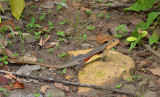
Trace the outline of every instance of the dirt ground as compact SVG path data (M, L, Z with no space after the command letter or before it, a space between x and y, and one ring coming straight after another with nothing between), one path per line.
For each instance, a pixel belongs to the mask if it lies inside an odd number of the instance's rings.
M51 35L51 37L47 43L54 42L58 42L60 46L54 46L52 51L49 54L47 51L48 49L43 48L38 45L40 39L35 41L32 39L28 43L27 39L23 41L24 43L24 48L22 52L21 41L18 36L15 43L13 39L10 40L13 42L11 47L7 46L13 53L17 53L20 55L24 55L28 54L36 56L37 59L43 59L44 63L61 64L65 63L69 60L68 56L64 56L63 58L59 58L58 55L65 53L69 51L78 50L82 50L90 48L94 48L100 45L96 40L96 36L101 35L107 35L105 34L115 35L115 28L122 24L126 24L130 32L135 29L136 25L142 21L146 21L147 17L147 13L139 12L138 13L132 12L125 12L122 10L126 7L122 6L109 8L100 3L96 3L92 4L91 2L83 0L79 1L71 0L66 0L66 8L65 6L59 11L56 10L56 4L54 4L53 8L46 8L46 3L53 3L50 1L59 2L61 1L57 0L50 0L52 1L46 0L26 0L26 6L23 12L21 19L18 21L14 18L15 25L20 25L20 31L22 32L29 33L25 26L30 22L32 17L36 17L36 23L44 27L48 27L48 21L52 22L54 27L51 31L41 35L42 38L45 38L45 35ZM123 38L118 45L114 47L116 51L129 56L135 61L136 66L135 75L143 77L124 84L128 84L128 87L132 90L140 93L140 95L144 94L144 97L160 97L160 77L153 74L146 69L158 68L160 65L160 59L141 45L134 48L132 51L128 52L130 45L125 42L127 38ZM67 85L68 90L61 90L55 87L53 83L49 82L31 79L27 78L28 79L19 78L25 80L26 83L24 83L25 87L24 89L18 89L6 90L11 95L8 97L131 97L129 95L118 93L111 92L106 94L100 94L89 96L91 95L80 95L77 93L78 89L78 86ZM52 70L49 68L41 67L41 69L31 72L30 76L34 76L48 78L53 78L63 80L67 80L73 82L78 82L77 73L72 67L67 69L65 73L62 74L63 70ZM92 31L86 30L86 26L77 33L75 27L69 23L66 23L63 25L58 24L66 19L76 24L77 20L77 15L79 12L79 27L80 27L90 20L91 20L87 26L96 26ZM15 72L23 65L12 64L8 63L11 72ZM46 92L42 93L40 90L43 85L48 85L51 87L50 92ZM134 2L122 0L121 3L128 6ZM66 33L65 37L56 35L58 30ZM93 11L93 15L88 15L85 11L85 9L90 9ZM103 12L104 16L100 18L96 18L98 17L94 16L98 14ZM44 21L39 19L43 12L45 14ZM11 16L11 12L7 12L3 15ZM45 96L50 94L48 93L56 93L51 96ZM31 94L42 94L39 96L34 96ZM61 38L64 38L64 41L57 41ZM105 18L105 15L109 15L109 18ZM67 79L65 78L69 75L71 78ZM84 39L84 35L88 36ZM147 43L148 39L144 39ZM1 97L5 97L4 93ZM156 48L160 47L159 44ZM47 7L51 7L48 4ZM33 36L35 34L31 33ZM87 44L85 46L82 44ZM160 51L160 49L155 50ZM104 2L108 0L104 0ZM3 87L3 85L0 86Z

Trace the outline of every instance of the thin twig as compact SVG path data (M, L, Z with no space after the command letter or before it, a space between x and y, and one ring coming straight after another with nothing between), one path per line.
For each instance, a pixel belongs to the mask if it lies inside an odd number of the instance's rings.
M160 58L160 53L153 50L149 45L145 44L143 44L144 47L154 54Z
M0 70L0 73L7 73L5 72L10 73L16 76L28 78L40 80L52 82L62 83L67 85L71 85L83 87L88 87L97 89L101 89L113 91L113 92L125 94L135 96L139 94L135 92L134 93L129 91L126 91L118 89L105 86L100 86L89 84L85 84L76 82L72 82L63 80L59 80L50 78L47 79L47 78L38 77L34 76L23 75L12 72L4 71L5 70Z

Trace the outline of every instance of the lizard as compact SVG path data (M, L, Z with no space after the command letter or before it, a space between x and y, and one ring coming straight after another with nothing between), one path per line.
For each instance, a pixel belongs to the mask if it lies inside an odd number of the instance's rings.
M73 60L72 60L67 63L60 65L55 65L43 63L39 63L31 61L15 60L16 59L7 58L8 61L12 63L16 63L23 64L23 63L30 64L38 65L50 68L61 69L70 67L75 66L77 65L77 67L75 68L79 69L85 65L85 63L86 65L85 60L91 57L100 52L104 51L102 54L102 59L105 55L106 57L106 55L110 49L119 43L119 39L114 38L112 39L106 43L102 44L102 45L92 50L87 53L82 55L83 56L78 57ZM79 63L81 65L78 65ZM82 63L84 64L81 64Z

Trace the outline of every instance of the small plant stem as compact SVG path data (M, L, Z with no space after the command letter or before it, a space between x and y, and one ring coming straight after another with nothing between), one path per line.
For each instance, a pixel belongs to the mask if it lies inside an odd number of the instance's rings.
M79 21L79 12L78 10L77 17L77 26L76 24L77 34L79 30L78 31Z
M0 42L0 47L4 56L5 56L5 53L1 43Z
M75 27L77 27L75 26L77 25L72 22L66 19L64 20L69 23Z

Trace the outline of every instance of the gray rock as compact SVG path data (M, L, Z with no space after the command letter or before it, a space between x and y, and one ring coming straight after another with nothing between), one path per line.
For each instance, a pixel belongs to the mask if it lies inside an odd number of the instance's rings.
M130 92L134 91L132 92L136 91L136 87L135 89L134 85L126 84L122 87L122 90L132 91Z
M49 90L48 88L44 95L44 97L66 97L64 92L61 90L57 89L54 85L50 85L50 86Z
M26 43L33 43L37 41L34 37L35 36L30 35L26 35L28 36L25 36L25 39Z
M29 94L25 96L22 97L35 97L34 94ZM37 97L43 97L43 95L39 94L38 93L39 96Z
M143 97L157 97L156 94L156 92L151 91L147 91L149 92L145 93Z

